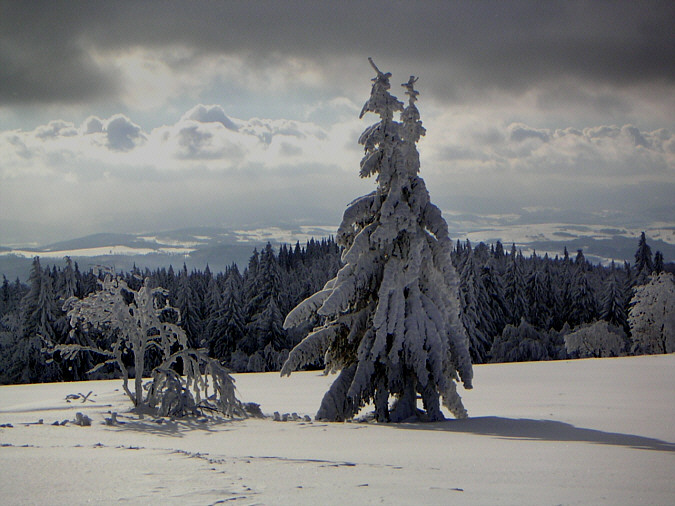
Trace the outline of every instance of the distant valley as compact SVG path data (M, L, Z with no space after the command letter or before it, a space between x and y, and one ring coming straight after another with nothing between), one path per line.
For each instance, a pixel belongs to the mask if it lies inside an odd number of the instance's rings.
M96 234L38 247L16 247L0 246L0 273L11 280L19 277L23 282L27 279L33 257L40 256L43 265L63 265L65 255L77 263L82 271L96 265L112 266L119 271L129 271L135 266L142 269L173 266L174 270L187 266L188 270L209 268L216 273L235 262L243 271L255 247L261 249L268 242L275 246L286 244L294 245L298 241L303 245L312 238L318 239L335 234L337 227L321 225L313 226L281 226L265 228L250 228L238 230L214 227L198 227L152 233L124 234ZM641 229L586 224L542 223L534 224L518 223L518 217L499 216L489 217L473 215L444 213L448 222L452 240L469 241L474 244L482 241L490 245L500 239L507 250L514 244L528 256L535 250L538 255L562 256L565 246L573 256L578 249L583 249L585 257L595 263L608 263L612 260L632 262ZM661 251L667 262L675 261L675 224L656 224L645 230L652 251Z

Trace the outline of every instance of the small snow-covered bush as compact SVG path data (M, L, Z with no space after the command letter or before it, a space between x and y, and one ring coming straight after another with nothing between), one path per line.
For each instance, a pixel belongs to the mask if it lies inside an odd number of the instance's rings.
M139 412L150 411L163 416L183 416L203 410L217 411L227 416L246 416L241 403L236 399L233 379L217 360L209 358L203 351L189 348L186 334L180 326L180 311L168 304L168 292L162 288L149 288L147 278L136 291L119 277L108 272L100 283L100 290L83 299L71 297L64 305L73 332L78 331L91 336L90 345L66 344L51 346L49 353L59 352L64 359L71 359L81 352L91 352L105 358L88 372L93 372L108 364L114 364L122 374L124 390ZM146 352L159 355L160 365L152 370L152 381L146 397L143 390L143 380L146 364ZM129 388L128 381L133 374L134 389ZM176 372L182 368L182 376Z
M675 352L675 278L669 272L663 272L659 274L654 274L646 285L636 287L629 314L629 321L633 342L632 352L637 353L654 354Z
M229 364L232 370L239 373L248 372L248 367L249 357L246 353L241 350L236 350L232 353Z
M523 319L519 326L507 325L504 329L501 335L496 338L491 349L491 363L533 361L550 360L549 343L549 338L546 332L540 331Z
M588 325L585 325L564 336L565 346L567 352L571 358L586 358L615 357L624 353L626 342L626 335L622 329L605 321L600 320Z
M197 415L206 410L232 417L246 417L245 408L235 395L234 381L227 370L216 360L208 357L198 350L186 349L176 353L154 370L147 397L149 406L157 411L157 415L179 417L191 415ZM181 362L183 367L183 375L179 375L174 368Z
M249 357L247 366L246 370L249 372L261 372L265 371L265 359L260 351L256 351L254 354Z
M276 350L270 342L261 350L259 350L249 357L244 372L256 372L277 371L281 369L289 355L288 350Z
M180 417L197 414L197 408L194 397L188 388L184 384L181 377L177 372L170 369L162 368L155 368L153 381L150 387L149 402L150 406L157 409L157 416L163 416Z

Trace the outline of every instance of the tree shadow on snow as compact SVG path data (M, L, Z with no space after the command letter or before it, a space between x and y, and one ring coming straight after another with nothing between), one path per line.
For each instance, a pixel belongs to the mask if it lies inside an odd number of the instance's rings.
M212 433L233 430L226 427L236 420L230 419L200 419L191 417L177 418L172 420L167 418L155 418L149 417L144 419L136 418L124 421L124 422L114 426L116 429L124 431L134 431L161 436L172 437L182 437L187 434L195 431L212 432Z
M443 431L461 433L467 433L506 439L566 442L585 442L608 445L628 447L638 449L671 452L675 452L675 443L631 434L605 432L593 429L579 428L567 423L551 420L515 419L496 417L478 417L459 420L450 420L442 422L428 423L408 423L394 425L398 428L403 429Z

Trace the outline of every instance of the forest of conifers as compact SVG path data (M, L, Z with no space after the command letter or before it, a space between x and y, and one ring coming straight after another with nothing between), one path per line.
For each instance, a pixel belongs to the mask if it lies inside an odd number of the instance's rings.
M664 265L663 256L657 251L653 256L643 233L639 241L633 264L603 266L590 264L579 249L571 258L565 250L560 257L524 255L514 246L507 252L499 241L495 245L457 243L451 258L462 280L459 289L462 321L469 337L473 363L538 360L664 352L646 338L638 339L630 333L638 315L630 316L637 286L647 285L661 271L672 271L673 264ZM254 251L243 272L234 264L224 272L176 270L172 268L118 273L132 287L141 285L146 278L150 286L167 288L171 305L180 310L180 322L193 348L203 348L235 372L279 371L290 350L309 332L311 325L286 331L283 326L285 315L302 300L317 291L339 271L341 251L332 238L274 249L269 243L262 251ZM0 291L0 384L108 378L114 375L113 369L99 369L92 378L86 374L97 362L97 357L83 352L73 361L43 353L48 344L86 344L107 339L104 333L71 328L63 304L70 297L83 298L97 290L99 273L95 268L83 273L69 258L64 268L44 266L35 257L27 285L4 278ZM155 359L150 352L145 358L151 368Z

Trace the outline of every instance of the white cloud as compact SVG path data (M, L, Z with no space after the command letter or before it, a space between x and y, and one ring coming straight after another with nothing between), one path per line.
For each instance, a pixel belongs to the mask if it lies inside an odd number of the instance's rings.
M633 182L658 179L672 182L675 177L675 159L672 148L675 138L669 130L642 131L634 125L612 126L571 127L554 129L534 127L521 122L515 122L504 125L492 124L489 118L472 115L467 116L443 114L433 118L427 124L428 135L422 148L422 157L426 164L445 172L480 178L488 174L504 174L557 179L573 177L580 182L604 178L607 185L625 184L629 180Z
M310 216L338 220L345 204L374 187L374 181L358 179L358 164L363 152L356 142L361 131L376 118L357 119L356 115L334 123L262 118L240 119L228 115L221 105L196 105L180 116L174 123L146 130L125 115L118 114L105 119L90 115L79 127L65 121L53 121L29 131L16 130L0 132L1 184L0 213L6 219L54 223L55 227L70 221L94 231L122 226L153 229L171 228L178 221L182 225L265 220L300 219ZM673 186L675 162L675 138L669 130L643 131L634 125L575 127L552 129L533 126L521 121L502 124L484 115L435 111L427 121L422 110L428 133L421 143L422 172L434 202L448 209L505 213L531 206L584 207L603 209L622 208L628 199L646 200L639 213L649 206L642 183L654 184L663 189ZM350 101L336 101L336 108L354 108ZM654 213L669 220L662 203Z

